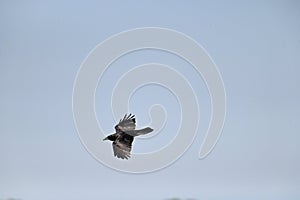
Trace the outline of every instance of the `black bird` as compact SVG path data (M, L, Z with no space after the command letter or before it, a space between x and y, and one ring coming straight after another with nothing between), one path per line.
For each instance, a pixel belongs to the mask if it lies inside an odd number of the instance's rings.
M135 136L143 135L152 132L153 130L152 128L148 127L139 130L135 130L136 126L136 122L135 117L134 115L130 114L129 115L125 114L124 118L120 120L118 124L115 127L115 131L117 132L111 135L110 135L103 139L104 140L108 140L113 141L112 146L113 146L114 156L115 156L122 159L127 159L130 157L130 153L133 141Z

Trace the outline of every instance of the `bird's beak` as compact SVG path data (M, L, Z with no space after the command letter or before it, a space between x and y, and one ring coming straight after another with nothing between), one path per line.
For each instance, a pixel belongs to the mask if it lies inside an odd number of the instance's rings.
M103 141L108 140L107 136L106 138L103 139Z

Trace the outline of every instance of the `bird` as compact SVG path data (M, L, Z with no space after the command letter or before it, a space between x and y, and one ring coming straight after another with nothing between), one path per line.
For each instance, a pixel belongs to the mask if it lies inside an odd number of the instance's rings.
M147 134L153 131L153 129L149 127L144 128L139 130L135 130L136 126L136 122L135 115L129 114L130 115L125 114L125 115L114 128L116 133L109 135L102 140L104 141L106 140L113 141L112 144L114 155L116 157L122 159L126 159L130 158L131 154L130 153L132 148L132 144L134 139L134 137Z

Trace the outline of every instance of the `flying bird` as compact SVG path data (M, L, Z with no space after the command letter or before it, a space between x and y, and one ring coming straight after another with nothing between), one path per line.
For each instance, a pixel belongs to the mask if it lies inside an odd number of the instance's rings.
M132 146L132 142L133 142L135 136L144 135L149 133L153 131L153 129L149 127L144 128L139 130L135 130L136 126L136 123L135 116L131 114L127 115L126 113L125 116L119 122L115 127L115 129L116 133L110 135L103 139L104 142L104 140L108 140L113 141L112 145L114 153L114 154L117 158L126 159L130 158L130 154Z

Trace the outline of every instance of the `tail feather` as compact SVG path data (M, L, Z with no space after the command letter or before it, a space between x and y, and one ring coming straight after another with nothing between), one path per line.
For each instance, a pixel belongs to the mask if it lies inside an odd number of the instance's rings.
M149 133L153 131L153 129L149 127L146 127L146 128L138 130L135 130L135 134L136 136L140 135L144 135Z

